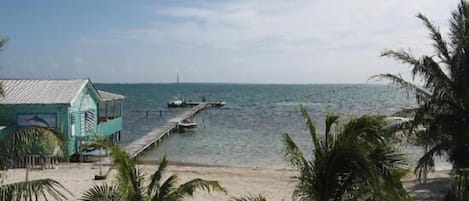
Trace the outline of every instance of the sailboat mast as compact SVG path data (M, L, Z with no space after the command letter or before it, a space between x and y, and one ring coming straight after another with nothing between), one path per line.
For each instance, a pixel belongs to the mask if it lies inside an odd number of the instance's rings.
M177 97L179 97L179 71L177 71L177 88L176 86Z

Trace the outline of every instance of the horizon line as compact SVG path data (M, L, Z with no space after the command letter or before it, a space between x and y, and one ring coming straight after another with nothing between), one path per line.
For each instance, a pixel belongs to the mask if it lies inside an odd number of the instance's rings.
M333 85L387 85L391 83L386 83L380 82L382 83L374 82L376 83L366 82L353 82L347 83L333 82L329 82L307 83L285 83L279 82L279 83L257 82L179 82L179 84L223 84L244 85L324 85L328 84ZM177 82L96 82L92 81L93 83L98 84L177 84Z

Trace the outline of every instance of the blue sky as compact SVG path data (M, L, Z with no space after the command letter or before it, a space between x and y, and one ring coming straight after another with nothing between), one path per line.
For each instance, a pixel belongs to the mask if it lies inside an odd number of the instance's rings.
M183 82L264 83L359 83L366 82L369 76L383 72L408 72L409 68L389 59L379 57L379 53L385 49L411 49L414 54L431 54L431 47L426 30L415 16L419 11L428 16L445 33L448 29L447 22L458 1L454 0L389 0L385 1L367 0L332 1L322 0L310 0L286 1L280 0L250 1L109 1L79 0L75 1L49 0L38 1L2 0L0 16L0 35L9 37L9 41L0 53L0 76L19 78L90 78L95 82L175 82L177 70Z

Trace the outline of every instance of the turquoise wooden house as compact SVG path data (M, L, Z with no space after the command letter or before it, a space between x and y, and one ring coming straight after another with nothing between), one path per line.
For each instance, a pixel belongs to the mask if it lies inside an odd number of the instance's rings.
M67 140L69 156L71 156L79 153L80 147L88 141L91 141L97 137L105 137L111 139L114 143L120 140L123 122L122 121L122 115L124 96L108 92L97 90L89 79L50 80L16 79L5 79L0 81L3 87L4 92L4 96L0 98L0 135L9 133L26 127L37 126L53 128L64 134Z

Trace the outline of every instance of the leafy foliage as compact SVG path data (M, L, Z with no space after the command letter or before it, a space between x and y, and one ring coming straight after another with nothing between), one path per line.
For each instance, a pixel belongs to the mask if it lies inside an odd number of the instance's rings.
M108 185L105 183L101 185L100 186L96 185L83 194L82 199L82 200L95 201L115 201L119 200L119 193L118 189L116 185Z
M236 198L236 197L231 199L231 201L267 201L267 200L263 195L259 195L255 196L253 195L249 195L247 196Z
M428 18L421 14L417 16L423 23L429 31L429 35L433 43L434 55L430 56L424 55L418 58L405 51L388 50L382 53L382 56L390 57L412 67L413 79L420 78L423 82L423 86L418 86L411 81L405 80L401 76L390 74L382 74L373 77L389 80L407 89L415 92L418 106L414 111L411 123L407 128L411 131L417 132L417 142L425 148L426 152L419 160L415 171L420 178L434 168L434 157L446 154L454 169L457 170L469 167L469 126L469 19L469 5L466 1L462 0L456 10L452 12L452 16L450 20L450 30L448 39L444 39L437 26L433 25Z
M339 115L329 114L326 119L326 132L323 139L318 136L315 125L304 107L302 112L314 145L312 160L307 160L287 133L284 137L284 143L286 148L285 155L286 159L299 174L295 177L297 183L294 192L294 199L303 201L358 200L411 200L399 179L406 173L404 156L389 144L392 136L386 127L386 123L383 117L366 115L361 117L352 119L343 125L339 124Z
M67 200L66 196L59 190L64 190L69 193L61 184L56 181L49 179L43 179L41 180L36 180L16 183L3 185L0 186L0 200L11 201L39 200L41 199L50 200L51 198L54 200Z
M62 134L52 129L46 128L32 127L7 135L0 136L0 147L4 148L0 154L0 170L7 170L10 166L9 159L12 157L17 157L26 156L32 154L54 155L61 156L64 152L64 140ZM67 199L63 192L71 194L68 190L64 188L61 184L54 180L48 179L44 179L7 184L0 184L0 200L12 200L17 201L43 199L50 200L67 200Z
M111 152L111 156L114 162L113 167L117 172L117 183L112 186L95 186L86 192L81 199L85 201L102 200L101 198L114 201L177 201L187 196L192 196L196 190L214 191L227 192L217 181L211 181L200 179L194 179L184 184L178 185L178 176L173 174L164 180L163 176L168 164L166 157L163 157L159 166L155 173L150 177L150 184L146 187L143 185L144 181L144 175L135 165L128 154L107 140L100 140L99 142L93 145L106 148Z
M65 156L66 152L65 140L63 134L55 130L50 128L38 127L29 127L10 134L0 136L0 145L3 149L0 155L0 169L9 168L9 159L13 157L22 157L30 155L38 155L61 156Z
M454 177L451 185L451 189L448 193L445 199L447 201L464 201L469 200L469 172L466 170L461 172L461 173Z

